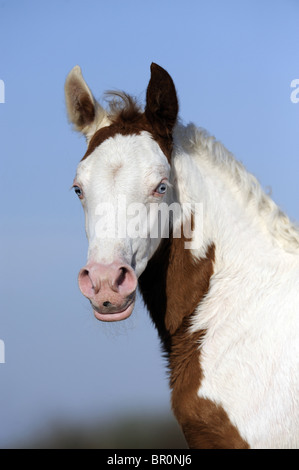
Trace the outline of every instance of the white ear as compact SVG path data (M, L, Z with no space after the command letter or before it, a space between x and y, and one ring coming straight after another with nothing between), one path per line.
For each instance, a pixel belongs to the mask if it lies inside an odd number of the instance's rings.
M81 132L89 139L94 132L100 127L104 125L108 125L108 122L105 109L95 100L92 94L81 73L81 68L77 65L71 70L66 79L65 86L65 96L67 109L69 120L73 123L76 130Z

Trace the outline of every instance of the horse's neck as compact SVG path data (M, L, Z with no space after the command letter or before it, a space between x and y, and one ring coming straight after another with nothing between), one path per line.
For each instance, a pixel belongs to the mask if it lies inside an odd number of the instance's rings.
M255 201L249 201L246 205L246 196L242 192L242 188L236 188L229 176L206 158L201 158L200 153L184 152L181 147L177 144L173 162L174 180L177 193L181 204L192 201L201 202L203 206L202 231L202 245L197 249L192 250L192 254L195 259L205 259L207 255L207 249L210 245L215 247L213 266L213 274L210 283L208 295L197 309L198 314L193 317L193 331L202 330L212 325L209 321L212 317L217 318L217 323L225 320L226 314L232 319L234 315L239 317L247 314L246 304L254 304L258 293L260 305L267 307L267 301L260 298L269 294L273 297L273 285L277 284L278 277L282 290L284 285L285 289L299 267L298 260L298 255L286 252L275 239L260 215ZM216 314L221 306L221 316Z
M191 197L204 202L206 209L221 216L223 210L228 217L227 221L233 220L241 228L245 225L247 232L255 227L255 241L263 232L264 244L279 247L284 251L293 254L299 254L299 230L279 208L269 196L265 194L256 178L243 167L222 144L209 135L204 129L198 128L191 124L185 127L178 124L175 129L174 136L175 145L174 149L173 162L178 180L179 191L181 200ZM216 224L211 224L216 231L219 225L217 216ZM189 185L184 185L184 181L190 181ZM224 228L228 224L224 222Z
M198 258L206 256L206 247L213 243L216 249L216 269L223 268L227 266L241 268L245 262L252 264L254 257L260 258L270 253L274 254L275 248L271 236L267 231L260 218L250 206L246 207L243 196L235 191L228 178L217 169L205 161L201 161L199 156L187 154L179 151L174 157L173 167L176 184L176 190L180 204L193 203L198 203L202 204L201 220L198 226L201 231L202 245L192 251L194 256ZM195 237L199 235L195 233Z

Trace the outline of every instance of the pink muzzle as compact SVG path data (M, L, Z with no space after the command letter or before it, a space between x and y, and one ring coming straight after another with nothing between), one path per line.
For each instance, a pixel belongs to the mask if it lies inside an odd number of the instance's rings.
M133 268L125 263L118 262L114 262L108 265L93 262L89 262L85 267L80 270L78 278L79 287L83 295L89 299L93 308L95 317L100 320L105 321L117 321L122 320L130 316L134 307L137 284L137 278Z

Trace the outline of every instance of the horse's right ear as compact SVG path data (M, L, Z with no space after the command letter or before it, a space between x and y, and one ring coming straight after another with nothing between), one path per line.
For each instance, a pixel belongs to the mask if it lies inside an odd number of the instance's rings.
M81 73L81 68L77 65L71 70L66 79L65 86L65 96L66 104L69 120L73 123L76 130L81 132L88 138L96 129L106 116L106 112L95 99L92 94Z
M151 65L151 77L147 88L145 114L148 120L151 124L161 136L169 137L176 122L178 113L178 101L175 86L171 77L166 70L153 62Z

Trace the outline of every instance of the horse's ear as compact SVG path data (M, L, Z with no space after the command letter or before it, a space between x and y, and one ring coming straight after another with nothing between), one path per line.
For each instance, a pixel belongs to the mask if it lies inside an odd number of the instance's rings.
M148 120L151 124L158 132L161 135L171 135L172 130L176 122L178 111L178 100L174 84L172 79L168 72L158 65L152 62L151 67L151 77L147 88L145 114Z
M75 129L81 132L87 136L87 138L93 128L103 120L106 115L106 112L95 99L92 94L81 73L81 68L77 65L71 70L66 79L65 86L65 97L67 110L69 119L74 125Z

